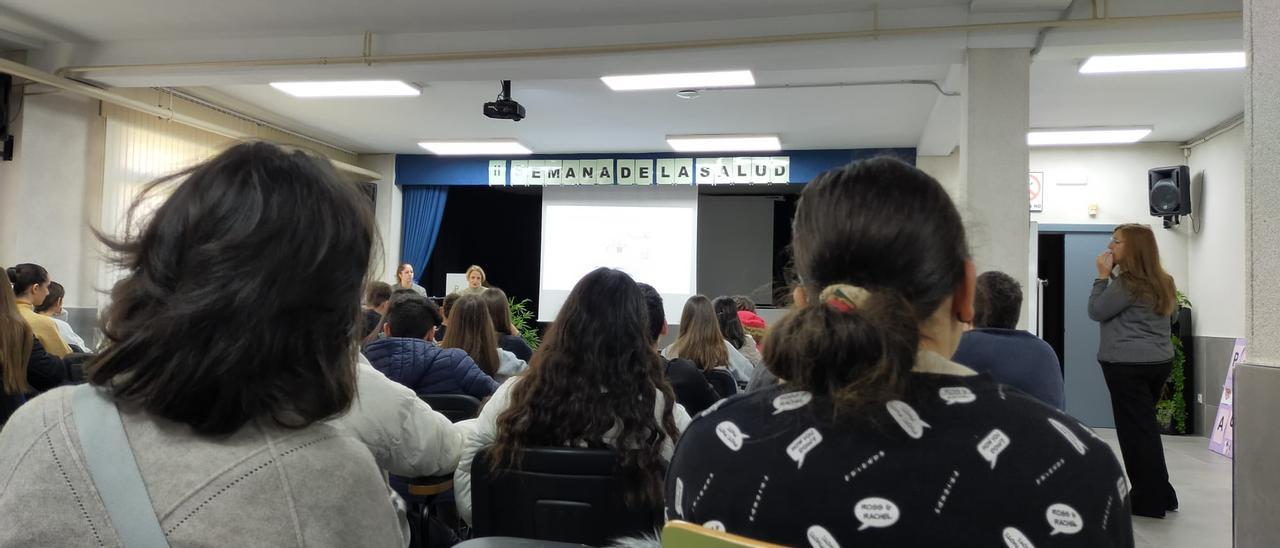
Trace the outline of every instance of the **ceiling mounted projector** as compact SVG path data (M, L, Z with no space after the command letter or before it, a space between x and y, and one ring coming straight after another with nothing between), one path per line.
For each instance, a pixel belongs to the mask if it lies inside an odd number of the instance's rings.
M511 80L502 80L502 90L496 101L484 103L483 110L485 116L490 118L512 120L518 122L524 118L526 112L524 107L511 98Z

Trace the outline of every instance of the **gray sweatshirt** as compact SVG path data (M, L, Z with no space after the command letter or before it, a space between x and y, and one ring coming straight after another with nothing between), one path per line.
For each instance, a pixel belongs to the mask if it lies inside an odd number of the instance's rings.
M1158 314L1149 303L1134 299L1117 278L1095 280L1088 304L1088 314L1091 319L1100 322L1100 343L1097 358L1100 362L1142 364L1169 361L1175 356L1171 340L1171 317Z

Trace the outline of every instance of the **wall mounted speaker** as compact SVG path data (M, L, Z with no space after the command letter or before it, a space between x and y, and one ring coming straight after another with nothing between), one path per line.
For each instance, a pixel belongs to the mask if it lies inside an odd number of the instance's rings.
M1174 217L1191 214L1191 179L1188 165L1153 168L1148 171L1149 210L1151 215L1161 217Z

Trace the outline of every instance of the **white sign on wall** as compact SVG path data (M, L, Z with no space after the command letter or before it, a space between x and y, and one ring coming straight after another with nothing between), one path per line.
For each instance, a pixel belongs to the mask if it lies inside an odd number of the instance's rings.
M506 182L506 161L502 160L491 160L489 163L488 173L489 183L490 186L505 186Z
M1029 189L1030 211L1035 212L1042 212L1044 205L1044 172L1029 172Z

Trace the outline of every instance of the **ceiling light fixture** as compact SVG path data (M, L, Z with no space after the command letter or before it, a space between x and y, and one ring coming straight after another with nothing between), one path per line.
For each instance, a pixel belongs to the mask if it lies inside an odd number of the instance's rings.
M271 82L271 86L279 90L299 98L373 97L397 97L418 96L422 93L418 87L398 80L369 80L367 81L321 81L299 82Z
M443 141L426 141L418 143L421 147L434 154L443 156L462 155L523 155L532 154L531 150L517 141L508 139L496 139L494 140Z
M1229 52L1173 54L1119 55L1104 55L1092 56L1079 67L1079 74L1094 74L1140 72L1217 70L1239 69L1246 67L1246 54L1242 52Z
M758 151L778 151L782 148L779 138L775 135L673 135L667 137L667 142L672 149L678 152L735 152Z
M1151 133L1152 128L1080 128L1076 129L1039 129L1030 131L1027 135L1027 145L1032 146L1067 146L1082 145L1127 144L1137 142Z
M611 76L605 76L600 79L611 89L617 91L712 88L719 87L746 87L755 85L754 75L748 70L681 73Z

